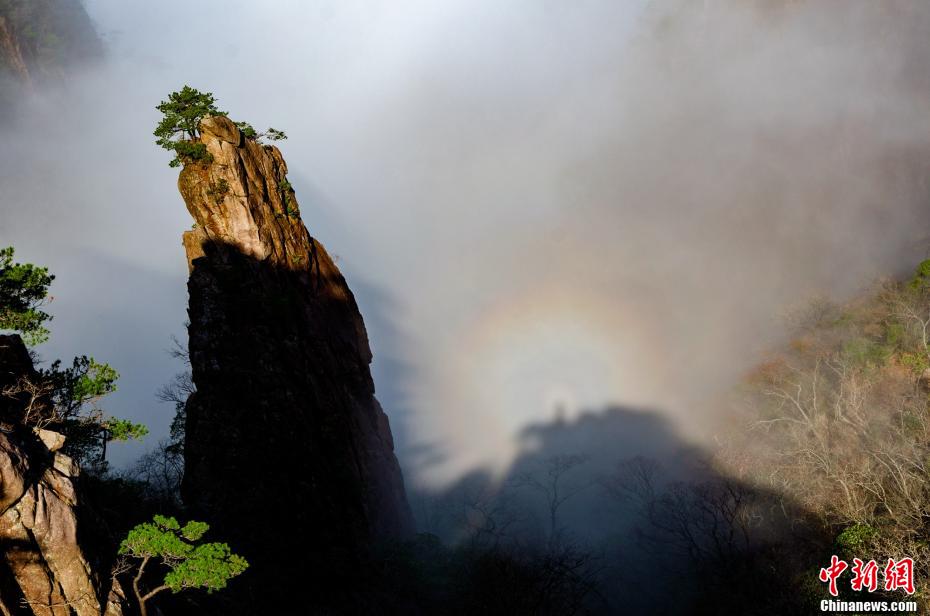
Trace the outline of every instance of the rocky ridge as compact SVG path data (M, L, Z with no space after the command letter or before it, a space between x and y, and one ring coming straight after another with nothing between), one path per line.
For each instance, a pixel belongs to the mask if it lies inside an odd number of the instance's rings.
M123 596L119 585L97 571L80 540L80 499L75 483L79 473L78 465L58 450L64 445L64 437L56 432L7 423L0 426L0 615L33 614L41 616L118 616L122 614ZM0 336L0 392L24 376L34 377L35 373L29 353L18 336ZM0 396L0 417L10 417L12 408L22 402L18 399Z

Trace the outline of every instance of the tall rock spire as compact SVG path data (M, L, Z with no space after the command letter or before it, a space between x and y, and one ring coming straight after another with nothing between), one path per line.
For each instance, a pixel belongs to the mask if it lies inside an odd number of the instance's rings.
M339 576L366 561L373 543L412 534L413 524L387 418L376 399L369 367L372 357L363 320L353 295L330 256L305 228L280 150L244 137L234 123L222 116L203 119L200 138L213 160L187 164L179 176L179 189L196 225L182 237L190 266L189 351L196 391L187 402L184 499L196 511L253 564L241 583L259 606L267 607L283 596L293 596L295 585L321 579L331 590L340 586Z

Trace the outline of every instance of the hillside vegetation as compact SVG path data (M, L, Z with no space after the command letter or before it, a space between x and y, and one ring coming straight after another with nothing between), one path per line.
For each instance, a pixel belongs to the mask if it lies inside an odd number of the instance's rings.
M930 576L930 331L930 261L924 261L910 281L881 281L863 296L843 304L819 299L791 318L793 337L790 345L751 374L741 391L750 419L740 444L722 456L731 469L754 484L788 497L814 516L833 540L832 551L851 561L853 557L883 563L889 558L914 558L916 597L926 609L930 597L925 586Z

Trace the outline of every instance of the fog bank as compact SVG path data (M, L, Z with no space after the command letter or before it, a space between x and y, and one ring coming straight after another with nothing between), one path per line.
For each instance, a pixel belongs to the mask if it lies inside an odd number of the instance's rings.
M406 474L414 482L448 482L479 466L502 471L519 453L518 433L528 424L613 404L660 409L687 438L701 442L721 411L713 402L779 335L778 313L814 294L849 295L878 275L905 271L924 255L930 212L924 160L930 151L927 78L922 68L930 43L930 11L919 1L727 2L541 2L269 3L88 0L86 6L109 47L107 64L74 77L58 92L30 102L0 144L0 244L16 244L21 259L49 265L55 271L53 340L40 351L47 357L91 352L123 372L122 389L108 406L114 413L145 421L165 434L172 409L158 407L152 393L178 368L163 351L184 323L186 269L179 239L189 222L164 153L153 144L157 102L185 83L213 93L234 118L285 129L290 138L282 146L307 226L341 261L371 330L379 395L392 420Z

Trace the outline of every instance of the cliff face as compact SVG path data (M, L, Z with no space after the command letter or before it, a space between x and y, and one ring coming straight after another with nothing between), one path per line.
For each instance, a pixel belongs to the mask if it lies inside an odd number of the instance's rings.
M0 0L0 105L11 106L22 94L43 83L56 83L64 79L70 68L100 58L103 52L102 45L80 0Z
M96 572L79 540L79 502L74 482L79 470L69 457L57 451L64 444L64 438L56 433L43 430L37 432L20 425L5 424L0 433L0 614L35 614L41 616L120 616L122 599L118 584L111 588L109 578ZM0 336L0 392L22 377L35 375L30 357L18 336ZM17 415L12 407L23 401L0 396L0 418Z
M201 122L201 139L214 159L208 164L187 164L180 174L179 188L196 226L182 237L190 265L189 350L196 391L187 402L184 500L253 564L240 584L243 594L253 593L254 606L276 605L279 613L289 613L274 601L306 592L309 584L340 586L340 576L364 562L373 542L411 534L413 526L387 418L375 398L369 366L372 357L363 320L347 283L322 245L311 237L301 220L294 193L286 179L287 167L278 148L245 140L231 120L218 116Z

